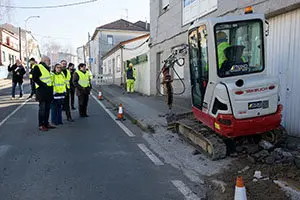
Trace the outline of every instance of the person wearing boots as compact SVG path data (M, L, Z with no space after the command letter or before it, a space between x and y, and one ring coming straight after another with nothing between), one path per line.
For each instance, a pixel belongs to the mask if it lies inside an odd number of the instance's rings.
M130 63L126 71L126 75L127 81L126 80L127 89L127 93L132 93L134 92L134 88L136 77L136 69L134 68L132 63Z
M89 97L90 92L92 87L91 84L90 75L88 71L86 69L86 64L82 63L80 63L77 70L75 72L73 78L73 83L76 89L76 94L78 97L79 109L79 113L80 117L88 117L87 113L87 109Z
M62 72L64 73L66 80L66 84L67 90L66 95L64 100L63 111L64 109L66 114L67 120L67 121L74 122L74 120L72 119L70 107L70 87L71 73L67 68L67 62L64 60L61 61L62 68Z

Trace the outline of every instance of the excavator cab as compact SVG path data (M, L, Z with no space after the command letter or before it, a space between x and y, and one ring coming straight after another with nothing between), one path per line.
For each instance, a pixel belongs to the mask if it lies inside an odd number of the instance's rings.
M281 106L279 103L279 82L277 78L267 75L266 63L265 40L267 26L263 14L246 14L239 16L233 16L208 19L197 21L191 26L188 33L189 55L189 61L193 111L195 118L220 135L231 138L263 133L277 129L280 125L281 121Z

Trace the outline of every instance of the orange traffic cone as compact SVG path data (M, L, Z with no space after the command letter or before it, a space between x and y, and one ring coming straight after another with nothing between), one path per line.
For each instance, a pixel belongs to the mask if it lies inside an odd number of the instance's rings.
M121 103L119 106L119 108L117 118L117 120L123 120L124 119L123 112L123 108Z
M246 191L243 181L242 177L240 176L238 176L236 180L235 194L234 199L235 200L247 200Z
M100 91L99 90L98 96L98 100L103 100L102 92Z

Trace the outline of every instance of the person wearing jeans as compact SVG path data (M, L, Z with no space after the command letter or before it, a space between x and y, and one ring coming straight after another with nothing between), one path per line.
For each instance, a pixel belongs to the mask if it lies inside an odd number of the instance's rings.
M53 83L52 76L50 73L50 67L49 67L51 63L50 58L46 56L43 56L41 60L40 64L36 65L35 66L33 70L32 75L33 80L36 84L36 98L39 102L39 110L38 114L39 118L39 130L42 131L48 131L48 129L50 129L57 128L49 124L50 105L53 99Z
M66 94L66 83L64 73L62 73L62 67L60 64L56 64L52 75L53 83L53 96L54 98L51 104L51 120L52 124L57 125L62 125L62 107L64 103L64 99Z
M15 94L17 84L19 88L19 98L21 99L23 96L23 77L26 72L25 69L22 64L21 60L16 60L16 62L15 64L11 66L10 64L8 67L8 71L11 72L12 72L12 95L11 99L15 99Z
M12 99L15 99L15 93L17 84L18 85L19 91L19 98L22 99L23 95L23 83L19 82L13 82L12 85Z

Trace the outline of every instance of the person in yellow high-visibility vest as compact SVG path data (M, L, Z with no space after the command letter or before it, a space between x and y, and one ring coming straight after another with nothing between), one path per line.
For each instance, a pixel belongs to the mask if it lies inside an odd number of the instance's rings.
M218 69L221 69L222 65L227 59L225 55L224 50L228 47L230 47L230 43L229 45L228 40L226 33L222 31L219 31L217 34L217 45L218 61Z
M76 89L76 95L78 96L79 112L80 117L88 117L87 110L88 103L89 97L90 92L92 87L91 83L90 74L87 70L86 64L82 63L81 62L78 66L78 67L73 76L73 83Z
M127 93L133 93L134 91L134 86L136 78L136 69L134 68L132 63L130 63L126 71L126 77L127 79L126 83L127 87Z
M56 64L54 67L53 74L52 72L53 88L53 94L54 98L51 105L51 120L52 124L57 125L62 125L62 108L64 101L66 93L66 83L65 78L66 80L64 73L62 73L62 67L60 64Z
M31 99L36 92L35 84L33 80L32 79L32 73L33 69L36 64L36 62L34 58L32 58L29 60L30 66L30 70L29 74L31 89L31 93L29 97L27 98L30 99Z
M42 131L48 131L48 129L50 129L55 128L55 127L49 124L50 106L53 99L53 83L52 76L50 72L50 67L49 67L51 63L50 58L46 56L43 56L41 60L40 64L36 65L35 66L32 73L32 78L36 85L36 98L39 102L39 112L38 116L39 120L39 129Z

